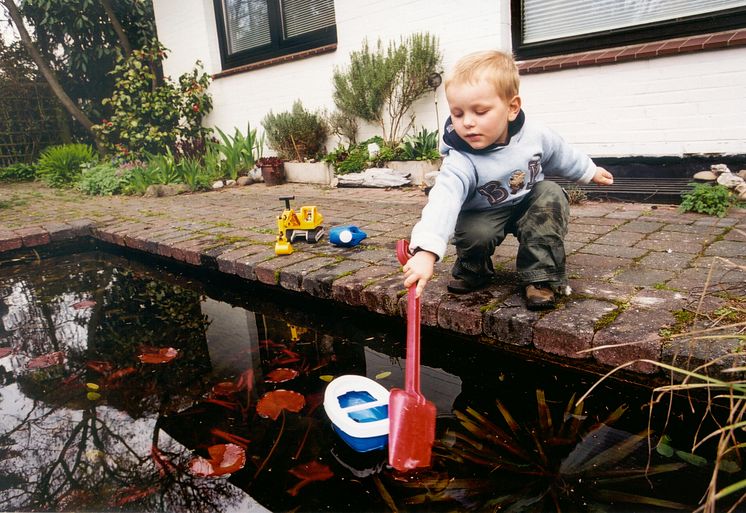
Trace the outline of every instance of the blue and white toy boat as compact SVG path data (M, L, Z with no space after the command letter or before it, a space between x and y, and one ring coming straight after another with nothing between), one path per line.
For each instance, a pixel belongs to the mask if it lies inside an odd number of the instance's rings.
M343 375L330 382L325 391L324 398L324 408L335 430L346 443L356 451L365 452L383 448L387 445L389 425L388 411L389 393L382 385L364 376L352 375Z

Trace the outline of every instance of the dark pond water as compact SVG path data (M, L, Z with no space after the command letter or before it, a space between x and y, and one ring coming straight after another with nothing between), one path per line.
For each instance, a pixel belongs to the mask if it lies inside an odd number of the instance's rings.
M157 261L145 261L95 249L73 254L21 254L0 264L0 511L250 511L595 511L666 511L673 507L691 511L704 493L712 466L708 459L688 457L682 433L697 425L701 414L682 408L668 416L668 429L679 452L665 457L649 447L647 438L649 393L633 385L608 380L576 410L572 402L596 381L595 375L580 374L423 329L422 393L438 407L437 429L432 468L402 475L387 466L385 449L362 454L347 447L331 428L321 403L330 378L347 374L365 375L388 388L403 387L404 322L210 275L163 268ZM209 448L231 443L246 460L222 476L205 476L195 457L209 458ZM301 410L275 399L277 389L293 391L302 401ZM657 432L664 419L655 414L650 427Z

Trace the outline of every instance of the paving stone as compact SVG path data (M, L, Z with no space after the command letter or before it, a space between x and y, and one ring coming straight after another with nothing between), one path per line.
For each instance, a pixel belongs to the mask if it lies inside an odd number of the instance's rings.
M612 257L628 259L633 259L638 258L647 253L647 250L639 248L621 245L613 245L592 243L587 245L579 251L583 253L608 257Z
M483 329L484 335L501 343L519 346L530 346L533 342L533 326L541 316L540 312L528 310L525 305L525 301L521 294L513 294L495 309L487 311L483 317Z
M332 284L336 280L365 268L367 263L353 260L344 260L344 261L329 265L310 272L302 278L302 290L316 297L327 299L332 298Z
M632 307L622 313L608 326L597 332L593 340L593 347L597 349L593 353L595 360L603 365L614 367L629 364L625 369L645 374L656 374L660 369L656 364L640 360L648 360L654 362L660 361L662 341L659 335L659 330L664 327L672 325L676 320L668 312Z
M534 324L533 343L536 348L548 353L575 359L589 359L593 357L590 352L581 352L591 348L596 324L602 317L616 310L617 306L612 303L591 299L583 299L579 300L571 300L555 310L550 311Z
M243 241L240 245L235 245L230 249L226 250L216 257L216 261L219 271L226 274L238 274L235 264L241 257L257 254L266 250L265 246L247 244Z
M739 338L713 339L690 337L686 337L665 341L662 345L661 361L683 370L691 371L709 376L721 377L724 370L738 367L742 368L746 367L746 355L743 351L743 343ZM744 379L743 372L739 373L727 373L728 379L734 380L739 379ZM685 378L685 374L673 372L673 377L676 382L680 382ZM690 377L688 382L694 382Z
M274 257L256 264L254 268L254 273L258 281L270 285L278 285L281 271L285 268L306 260L313 258L313 256L302 252L295 252L289 255L282 255Z
M623 302L628 300L638 291L635 287L627 284L605 281L589 279L570 279L570 285L574 295L589 298L612 302Z
M23 247L34 247L47 244L51 241L49 233L41 227L31 227L27 228L20 228L15 230L16 234L20 236L23 242Z
M632 246L644 238L646 234L629 231L622 231L618 230L616 231L610 232L596 239L594 243L615 246L617 245L627 247ZM613 255L616 256L627 256L625 255Z
M4 252L9 251L23 247L23 241L20 235L14 231L6 230L2 230L0 233L0 252Z
M483 331L483 310L501 296L499 289L491 287L480 291L460 295L448 294L442 299L438 308L438 327L469 335L481 335Z
M677 291L669 290L644 289L637 292L629 301L631 304L642 309L651 309L671 311L683 309L690 303L690 298L687 294L683 294Z
M746 253L746 246L743 242L737 241L722 240L712 243L705 251L705 255L709 256L732 257L743 257Z
M365 286L380 279L391 275L398 271L387 268L373 266L361 269L353 274L334 281L332 285L332 299L353 306L361 306L363 303L361 299L361 293Z
M669 251L652 251L637 262L641 267L653 269L659 269L677 271L686 268L693 261L694 255L673 250Z
M276 258L274 252L269 250L266 246L255 245L255 247L263 247L264 249L255 253L248 254L240 257L235 260L233 266L237 275L243 278L251 280L257 280L256 271L256 266L261 264L266 261Z
M619 231L624 231L635 232L645 234L649 234L657 231L662 228L665 224L658 222L641 221L631 221L619 227ZM632 214L639 215L637 212Z
M280 269L279 285L287 290L299 291L303 290L303 282L308 274L321 268L329 265L335 262L336 258L324 257L318 257L314 258L310 258L294 264L286 266Z
M624 283L640 287L651 287L660 284L664 284L676 276L673 271L669 271L658 269L647 269L638 265L633 268L623 271L612 278L613 281Z
M399 302L402 297L406 295L406 290L403 284L402 274L393 269L393 274L382 278L371 283L363 288L360 294L360 300L362 305L370 311L386 315L398 315L400 311Z
M61 223L51 222L43 224L43 229L49 233L50 241L53 242L57 242L64 241L76 238L77 236L75 228L71 225L66 223Z

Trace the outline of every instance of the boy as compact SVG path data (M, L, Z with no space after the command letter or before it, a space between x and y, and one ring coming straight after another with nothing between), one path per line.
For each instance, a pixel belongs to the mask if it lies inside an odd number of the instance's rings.
M431 190L420 220L413 228L410 245L413 255L403 267L406 288L415 284L418 298L433 274L435 262L444 256L450 236L457 250L457 259L452 269L453 279L446 285L451 293L465 293L486 287L494 274L491 258L495 249L510 232L520 241L515 266L524 285L527 307L531 309L553 308L555 304L555 293L570 294L565 267L564 238L569 217L569 205L565 193L556 183L544 180L544 174L559 175L581 183L613 184L613 176L564 142L556 133L527 121L521 107L518 70L511 55L496 51L485 51L467 55L458 62L445 84L450 116L446 122L443 140L446 154L436 183Z

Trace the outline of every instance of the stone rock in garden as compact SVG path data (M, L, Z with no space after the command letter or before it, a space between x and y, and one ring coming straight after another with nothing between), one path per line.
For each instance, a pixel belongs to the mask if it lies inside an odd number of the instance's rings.
M746 201L746 182L740 184L735 187L735 190L738 195L738 199L741 201Z
M746 180L746 169L741 169L737 174L737 175Z
M251 177L247 176L242 176L237 179L236 183L240 186L244 186L249 185L253 183L253 179Z
M223 181L222 180L218 180L212 184L212 188L213 190L217 190L223 188L225 185Z
M723 173L718 176L717 181L718 184L723 185L729 188L734 188L743 183L744 183L744 179L732 173L728 172L729 173Z
M232 187L237 185L237 184L236 180L228 179L230 180L225 181L225 186L228 187Z
M148 186L144 194L144 197L159 197L174 196L186 191L187 187L183 184L170 185L156 184Z
M729 173L732 171L724 164L712 164L710 168L711 171L716 174Z
M338 187L377 187L382 188L403 186L411 183L408 174L401 173L388 168L369 168L362 172L358 173L351 173L338 176Z
M439 171L431 171L433 172L429 172L424 175L424 184L425 186L430 188L434 186L437 177L439 173Z
M261 182L263 181L263 177L260 168L253 168L248 172L248 176L254 181L252 182Z
M694 180L703 181L713 181L717 180L717 175L711 171L707 170L703 170L705 171L700 171L694 174L693 177Z

